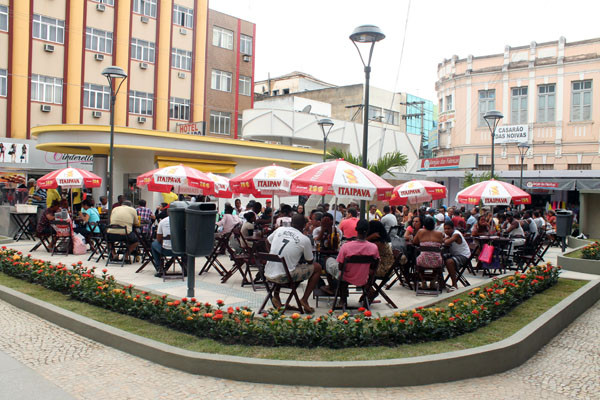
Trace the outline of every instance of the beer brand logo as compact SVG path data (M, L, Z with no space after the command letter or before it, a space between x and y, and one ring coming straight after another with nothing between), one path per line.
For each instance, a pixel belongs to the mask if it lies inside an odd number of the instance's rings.
M494 185L493 185L491 186L490 187L490 191L492 196L496 196L500 194L499 191L498 186Z
M59 186L68 185L79 185L81 182L76 178L64 178L62 179L57 179L57 184L58 182Z
M410 189L414 187L414 182L408 182L406 186L409 190Z
M276 180L274 181L257 181L257 188L276 188L281 186L281 182L280 180Z
M340 187L338 191L340 196L357 197L369 198L373 196L372 195L369 189L349 188L344 187Z
M343 171L345 175L347 183L350 184L356 184L358 183L358 179L356 177L354 173L354 170L350 169L347 169Z
M400 191L400 195L402 196L417 195L421 193L421 190L419 189L407 189Z
M322 186L314 185L310 185L309 184L308 189L310 192L319 193L323 193L324 189L324 187Z
M164 176L160 176L160 175L155 177L155 181L158 183L169 184L182 184L182 178L180 177Z
M171 175L176 173L177 169L177 167L170 167L165 170L165 173Z
M275 178L277 174L277 170L274 168L270 168L265 171L265 173L267 178Z
M509 204L509 199L505 198L482 198L484 204Z
M72 170L67 170L65 173L65 178L72 178L74 174L74 171Z

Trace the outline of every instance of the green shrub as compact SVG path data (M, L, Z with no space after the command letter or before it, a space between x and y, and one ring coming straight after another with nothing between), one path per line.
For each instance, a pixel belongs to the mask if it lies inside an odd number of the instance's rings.
M586 246L582 249L582 259L600 260L600 242L596 241L596 242Z

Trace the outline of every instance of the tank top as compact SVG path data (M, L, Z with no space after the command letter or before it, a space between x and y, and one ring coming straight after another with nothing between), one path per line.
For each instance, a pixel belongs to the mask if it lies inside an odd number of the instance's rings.
M522 237L524 236L524 232L523 229L520 224L518 220L517 222L518 226L517 228L512 230L508 235L509 237L522 236Z
M462 238L460 245L456 242L452 242L450 247L450 251L452 255L461 255L468 258L470 257L471 253L470 249L463 236L460 231L456 230L453 233L453 237L456 233L457 234Z

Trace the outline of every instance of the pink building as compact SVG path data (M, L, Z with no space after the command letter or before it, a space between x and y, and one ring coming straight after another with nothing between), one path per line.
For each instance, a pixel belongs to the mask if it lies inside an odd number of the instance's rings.
M482 116L489 110L499 110L504 116L497 132L495 152L495 172L503 179L519 184L521 161L517 145L521 141L530 144L524 162L524 187L532 193L534 204L539 205L554 201L579 202L579 190L600 189L600 38L569 43L562 37L557 41L542 43L532 42L528 45L515 47L506 46L503 53L481 56L470 56L460 59L456 56L439 63L436 87L439 104L439 125L437 147L433 150L436 157L478 154L480 166L473 172L489 170L491 166L491 133ZM451 204L456 193L462 186L465 170L429 171L429 175L449 186Z

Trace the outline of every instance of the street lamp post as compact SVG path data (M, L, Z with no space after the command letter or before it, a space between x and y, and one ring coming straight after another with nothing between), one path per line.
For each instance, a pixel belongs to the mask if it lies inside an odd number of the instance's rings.
M529 143L521 142L523 143L519 143L517 147L520 155L521 164L520 167L520 189L523 189L523 175L524 159L527 152L530 147Z
M110 213L112 211L113 197L113 168L114 136L114 115L115 111L114 109L117 95L121 86L127 77L126 72L121 68L117 66L111 66L106 68L102 71L102 75L106 77L108 81L111 93L110 104L110 139L109 162L107 193L108 197L108 207ZM115 90L115 79L120 79L119 83Z
M491 174L490 178L493 179L494 177L494 151L495 143L494 145L495 137L495 132L498 125L503 116L501 112L496 110L492 110L485 113L483 117L485 120L490 130L491 134L492 143L491 152Z
M368 135L368 122L369 100L369 87L371 67L370 65L375 43L385 38L385 36L381 30L381 29L373 25L363 25L356 28L349 37L357 49L362 63L364 67L365 77L364 102L363 111L363 144L362 167L367 169ZM357 43L369 43L371 44L367 61L366 64L358 46ZM361 208L361 219L366 219L366 201L361 200L360 206Z
M326 160L326 153L327 139L330 132L334 124L332 120L328 118L325 118L318 120L317 124L320 126L323 134L323 162L327 161ZM322 198L322 204L326 203L325 202L325 195L323 195Z

